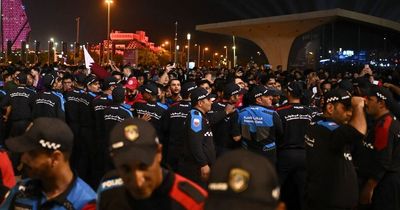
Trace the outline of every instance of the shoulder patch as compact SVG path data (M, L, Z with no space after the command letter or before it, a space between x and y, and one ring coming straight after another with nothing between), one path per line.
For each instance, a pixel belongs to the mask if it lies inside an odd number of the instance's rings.
M178 189L180 190L187 195L192 198L195 202L200 203L204 202L206 198L206 197L193 186L189 183L185 181L183 181L178 184Z
M191 113L191 120L190 125L191 129L195 132L197 132L201 131L202 127L202 117L198 111L192 110ZM195 113L197 112L198 114Z
M331 121L320 120L322 121L318 121L317 124L326 128L330 130L331 131L333 131L339 127L340 126L336 123Z

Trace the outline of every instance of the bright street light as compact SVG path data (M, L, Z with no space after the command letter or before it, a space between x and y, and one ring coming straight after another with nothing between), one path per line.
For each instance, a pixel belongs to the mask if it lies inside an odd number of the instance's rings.
M111 61L110 60L110 51L109 47L110 41L110 6L113 2L113 0L105 0L105 2L107 5L108 12L107 15L107 62Z

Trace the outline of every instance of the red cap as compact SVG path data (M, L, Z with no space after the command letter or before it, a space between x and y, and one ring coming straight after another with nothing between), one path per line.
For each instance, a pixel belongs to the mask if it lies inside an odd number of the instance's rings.
M124 87L130 89L130 90L134 90L138 88L138 84L139 85L137 80L136 77L131 77L127 82Z

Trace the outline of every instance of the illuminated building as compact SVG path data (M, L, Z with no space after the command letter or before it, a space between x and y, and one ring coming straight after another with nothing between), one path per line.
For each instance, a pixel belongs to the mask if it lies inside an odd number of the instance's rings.
M27 41L29 34L31 30L28 20L28 18L25 12L25 8L21 0L1 0L1 12L2 16L1 23L1 46L3 51L5 51L7 46L7 41L11 41L13 50L21 48L21 41Z

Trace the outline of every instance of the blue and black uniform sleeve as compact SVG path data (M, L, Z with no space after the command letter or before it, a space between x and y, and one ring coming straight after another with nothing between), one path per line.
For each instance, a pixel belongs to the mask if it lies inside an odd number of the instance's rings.
M191 153L198 164L198 165L202 167L208 164L207 158L202 148L202 146L204 138L204 133L203 129L204 129L202 114L197 111L193 110L190 112L189 119L189 128L187 142Z

